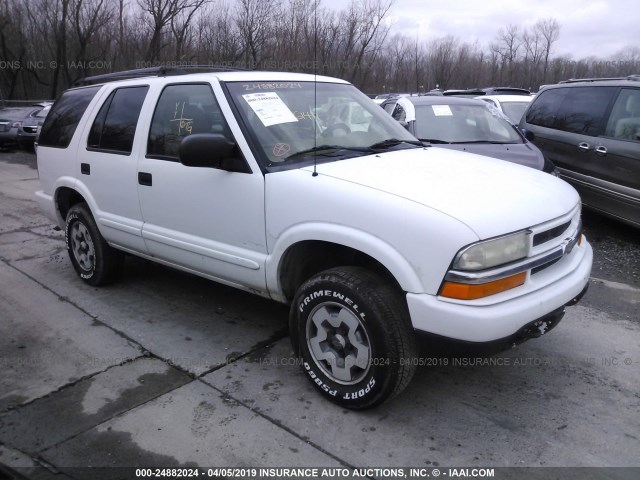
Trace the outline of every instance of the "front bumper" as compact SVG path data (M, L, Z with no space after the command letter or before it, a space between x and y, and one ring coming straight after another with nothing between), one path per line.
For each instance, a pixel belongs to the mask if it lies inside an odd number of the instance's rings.
M513 336L529 324L537 321L569 304L582 294L588 284L593 258L592 248L585 238L581 246L575 247L574 254L563 263L562 267L558 266L564 274L552 282L540 288L523 288L524 294L490 304L472 301L464 302L449 302L437 296L424 294L407 294L407 302L413 326L417 330L453 339L471 342L491 342Z

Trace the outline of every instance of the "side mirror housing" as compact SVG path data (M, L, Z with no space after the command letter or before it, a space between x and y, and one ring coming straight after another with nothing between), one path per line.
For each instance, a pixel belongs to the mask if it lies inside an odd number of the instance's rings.
M179 159L182 164L189 167L200 167L221 169L231 171L245 173L252 173L246 163L240 156L235 142L231 141L221 134L200 133L190 135L184 138L181 142L179 148Z
M522 132L527 140L532 142L535 138L535 134L529 130L523 129Z

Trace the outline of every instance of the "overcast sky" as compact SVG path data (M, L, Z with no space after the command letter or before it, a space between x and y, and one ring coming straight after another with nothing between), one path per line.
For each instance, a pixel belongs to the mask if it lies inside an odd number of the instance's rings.
M514 24L528 28L541 19L554 18L561 24L560 35L553 53L557 55L571 55L574 60L592 56L604 59L631 45L640 48L640 0L555 0L443 0L396 0L389 15L393 25L392 33L403 32L413 38L417 35L425 40L452 35L466 42L479 41L482 47L487 47L495 38L499 29L510 24ZM346 0L323 0L324 5L333 9L340 9L346 4Z

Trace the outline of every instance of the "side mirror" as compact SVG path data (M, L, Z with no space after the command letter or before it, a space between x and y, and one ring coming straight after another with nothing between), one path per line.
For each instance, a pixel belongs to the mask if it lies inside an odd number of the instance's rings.
M535 134L529 130L523 129L522 132L527 140L532 142L535 138Z
M179 158L181 163L186 166L193 167L204 167L221 169L238 172L251 173L245 162L239 156L236 144L220 134L201 133L187 136L181 142L179 148Z

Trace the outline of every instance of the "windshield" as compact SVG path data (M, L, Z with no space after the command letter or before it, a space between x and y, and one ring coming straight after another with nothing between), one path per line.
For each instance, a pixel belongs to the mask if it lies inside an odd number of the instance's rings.
M522 117L530 102L502 102L501 104L504 114L510 119L513 124L519 124Z
M315 161L319 162L336 160L378 152L383 149L396 148L416 148L409 143L417 140L369 98L350 84L302 82L282 82L272 83L250 82L227 83L230 95L251 135L259 147L260 160L268 167L287 166Z
M6 109L0 109L0 119L5 120L22 120L26 118L30 113L28 109L20 108L8 108Z
M483 104L473 105L464 104L460 105L456 104L446 105L416 105L415 134L419 139L436 143L524 143L521 138L509 122Z

